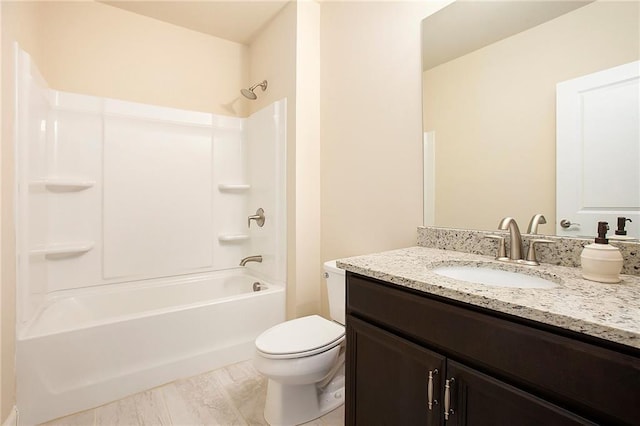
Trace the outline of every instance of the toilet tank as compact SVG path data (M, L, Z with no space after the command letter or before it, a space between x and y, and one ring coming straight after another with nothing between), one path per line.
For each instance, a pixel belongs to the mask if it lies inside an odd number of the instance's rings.
M331 319L341 324L345 324L345 302L346 288L345 277L346 275L344 270L337 268L335 260L324 262L324 268L328 294L328 300Z

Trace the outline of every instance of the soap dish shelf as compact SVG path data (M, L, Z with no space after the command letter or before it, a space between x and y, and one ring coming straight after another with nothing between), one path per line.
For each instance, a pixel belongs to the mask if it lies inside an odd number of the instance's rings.
M44 186L48 190L54 192L71 192L84 190L94 186L96 182L92 180L88 180L67 178L50 178L30 182L32 186Z
M218 236L218 238L219 242L223 243L240 242L245 241L249 239L249 235L245 234L222 234Z
M44 247L30 250L30 255L44 255L48 259L55 259L80 255L85 253L93 249L95 244L92 242L86 241L88 242L83 242L59 244L54 244Z
M248 190L252 187L248 184L238 184L226 183L224 184L219 184L218 187L221 192L243 192Z

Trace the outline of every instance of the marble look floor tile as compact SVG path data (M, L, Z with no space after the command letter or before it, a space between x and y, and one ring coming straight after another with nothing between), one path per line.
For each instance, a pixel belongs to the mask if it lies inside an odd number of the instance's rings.
M233 403L237 408L245 420L250 425L266 425L263 414L266 399L267 379L263 377L253 368L253 365L251 361L232 365L217 371L217 378L230 397Z
M303 424L299 426L322 426L322 422L321 418L319 418Z
M319 418L303 424L302 426L344 426L344 405L334 410Z
M116 426L121 425L126 426L135 425L139 425L138 418L133 397L128 397L100 407L95 409L96 414L96 418L95 422L96 426Z
M208 425L247 425L240 413L235 407L227 394L215 376L216 371L199 376L174 382L161 388L173 425L179 426Z
M321 417L320 419L323 426L344 426L345 410L344 403L343 405Z
M134 395L103 406L52 421L40 426L132 426L136 425L151 426L192 426L201 425L212 426L251 425L262 426L267 425L263 415L268 381L256 371L251 361L245 361L194 377L177 381L164 386ZM304 424L304 426L344 426L344 406L342 406L320 418Z
M93 426L95 423L95 410L89 410L74 414L51 421L40 425L41 426Z
M163 395L160 389L156 388L146 392L144 392L134 395L134 400L136 405L136 409L139 421L141 425L151 425L158 426L171 425L171 421L168 410L164 401Z
M108 426L125 425L129 426L136 425L151 425L158 426L171 425L171 420L161 392L159 388L142 392L95 409L96 414L95 426L103 425Z

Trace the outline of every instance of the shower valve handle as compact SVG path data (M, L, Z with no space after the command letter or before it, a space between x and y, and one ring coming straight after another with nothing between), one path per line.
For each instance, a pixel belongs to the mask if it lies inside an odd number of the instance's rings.
M255 215L252 215L248 217L248 226L250 229L251 220L255 220L257 225L260 227L263 227L265 222L265 218L264 211L262 208L258 208Z

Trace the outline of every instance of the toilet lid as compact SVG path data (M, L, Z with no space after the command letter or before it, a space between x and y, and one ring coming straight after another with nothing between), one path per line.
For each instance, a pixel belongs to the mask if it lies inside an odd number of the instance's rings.
M256 340L256 348L261 352L268 355L302 355L306 356L321 352L329 347L333 346L343 340L345 333L344 327L334 322L325 319L317 315L312 315L281 323L263 332Z

